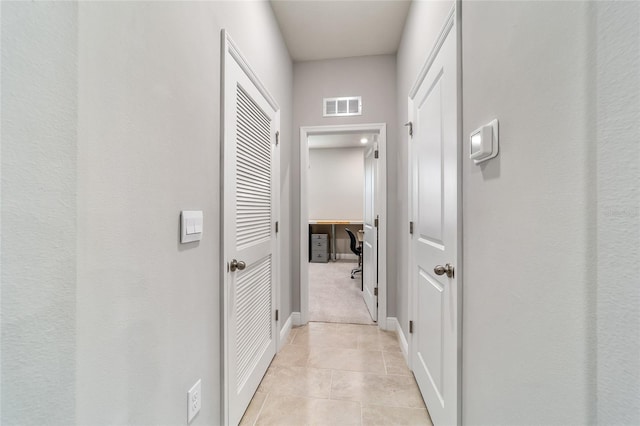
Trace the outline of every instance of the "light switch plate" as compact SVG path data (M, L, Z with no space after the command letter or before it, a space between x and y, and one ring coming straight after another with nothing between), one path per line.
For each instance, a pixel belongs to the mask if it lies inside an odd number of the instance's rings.
M201 380L199 379L196 383L188 392L188 423L190 423L197 413L200 411L202 398L201 391Z
M181 211L181 243L187 243L201 240L203 231L203 211Z

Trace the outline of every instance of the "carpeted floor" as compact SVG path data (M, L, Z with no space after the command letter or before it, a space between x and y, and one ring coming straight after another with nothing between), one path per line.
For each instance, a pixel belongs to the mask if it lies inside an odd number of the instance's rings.
M326 263L309 263L309 321L341 323L366 324L375 324L372 320L363 299L361 288L361 275L357 273L355 279L350 279L350 270L358 265L349 261L339 261Z

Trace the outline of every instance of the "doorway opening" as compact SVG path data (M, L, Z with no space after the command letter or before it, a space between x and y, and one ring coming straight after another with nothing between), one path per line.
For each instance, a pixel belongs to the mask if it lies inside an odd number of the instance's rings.
M372 124L302 127L300 131L301 149L300 160L301 168L300 265L301 325L310 321L369 324L386 329L386 126L383 122Z

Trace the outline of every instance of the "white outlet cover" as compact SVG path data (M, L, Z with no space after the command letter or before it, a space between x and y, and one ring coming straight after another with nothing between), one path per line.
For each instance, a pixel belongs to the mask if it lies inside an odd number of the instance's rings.
M192 420L200 410L201 406L202 397L201 392L201 379L199 379L188 392L188 423L191 423Z

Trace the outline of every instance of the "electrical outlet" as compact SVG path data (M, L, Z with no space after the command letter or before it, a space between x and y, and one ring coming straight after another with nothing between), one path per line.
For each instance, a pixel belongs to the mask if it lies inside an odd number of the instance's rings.
M201 392L201 381L200 378L188 392L188 423L190 423L195 416L200 410L202 397Z

